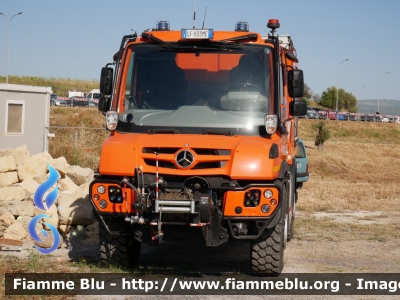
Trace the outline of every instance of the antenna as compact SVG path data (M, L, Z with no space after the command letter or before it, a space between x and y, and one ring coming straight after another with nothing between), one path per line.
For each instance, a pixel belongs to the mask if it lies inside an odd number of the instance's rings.
M202 29L204 29L204 24L207 10L207 5L206 7L203 21Z
M194 8L193 23L193 29L195 29L195 25L196 13L196 0L194 2Z

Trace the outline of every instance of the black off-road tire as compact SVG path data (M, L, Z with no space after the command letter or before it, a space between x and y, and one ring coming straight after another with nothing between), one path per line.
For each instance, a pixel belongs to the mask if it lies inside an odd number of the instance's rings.
M284 184L282 191L282 195L281 218L278 224L274 227L265 229L264 231L258 239L252 241L251 246L251 266L253 275L264 276L277 276L282 272L284 264L285 234L285 222L287 214L288 196L289 192L288 187Z
M140 253L141 247L141 243L137 241L133 238L128 236L114 236L108 233L106 229L100 224L99 233L99 237L101 257L102 262L104 262L125 267L134 267L137 263Z
M251 267L253 275L264 276L278 276L282 272L283 268L284 246L284 223L283 219L273 228L267 228L257 240L252 241L251 248Z

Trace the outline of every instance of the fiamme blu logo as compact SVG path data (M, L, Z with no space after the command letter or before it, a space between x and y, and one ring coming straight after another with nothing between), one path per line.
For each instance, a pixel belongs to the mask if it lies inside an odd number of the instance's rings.
M56 227L49 223L45 222L46 218L51 218L45 213L54 203L57 198L58 194L58 188L57 183L60 177L59 173L55 170L52 166L48 165L49 175L48 179L40 185L34 194L34 205L43 211L43 213L36 216L29 222L28 227L28 232L32 239L37 242L42 243L43 241L36 231L36 225L41 219L45 219L43 223L49 229L52 236L53 242L51 248L46 248L40 247L35 245L35 247L40 253L45 254L49 254L56 250L60 242L60 235ZM45 238L49 238L49 232L42 228L40 231ZM45 200L43 199L45 194L50 191L46 196Z

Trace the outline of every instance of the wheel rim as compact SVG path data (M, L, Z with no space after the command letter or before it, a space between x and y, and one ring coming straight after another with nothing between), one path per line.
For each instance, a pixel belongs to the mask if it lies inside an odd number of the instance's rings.
M296 201L294 201L292 211L292 218L295 219L296 205Z
M284 228L284 233L283 248L286 249L287 240L288 234L288 214L285 215Z

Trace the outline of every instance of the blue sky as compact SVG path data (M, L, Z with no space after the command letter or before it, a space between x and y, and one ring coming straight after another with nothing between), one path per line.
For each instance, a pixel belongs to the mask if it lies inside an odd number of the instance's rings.
M269 19L279 19L281 26L277 33L291 35L305 76L305 81L315 93L320 94L330 86L336 86L338 77L338 86L353 94L359 99L400 99L400 61L398 56L400 48L400 0L262 0L196 0L197 19L196 26L201 28L206 7L207 11L205 27L217 30L232 30L237 21L249 21L250 30L265 34L269 31L266 25ZM112 56L118 49L123 35L130 34L132 29L140 33L147 28L153 28L158 20L169 20L172 29L191 28L193 23L194 0L0 0L0 12L10 17L19 12L23 14L12 18L10 29L9 75L81 79L98 79L101 67L112 60ZM8 19L0 14L0 75L5 76L7 71ZM337 64L346 59L350 59L340 64L339 69Z

